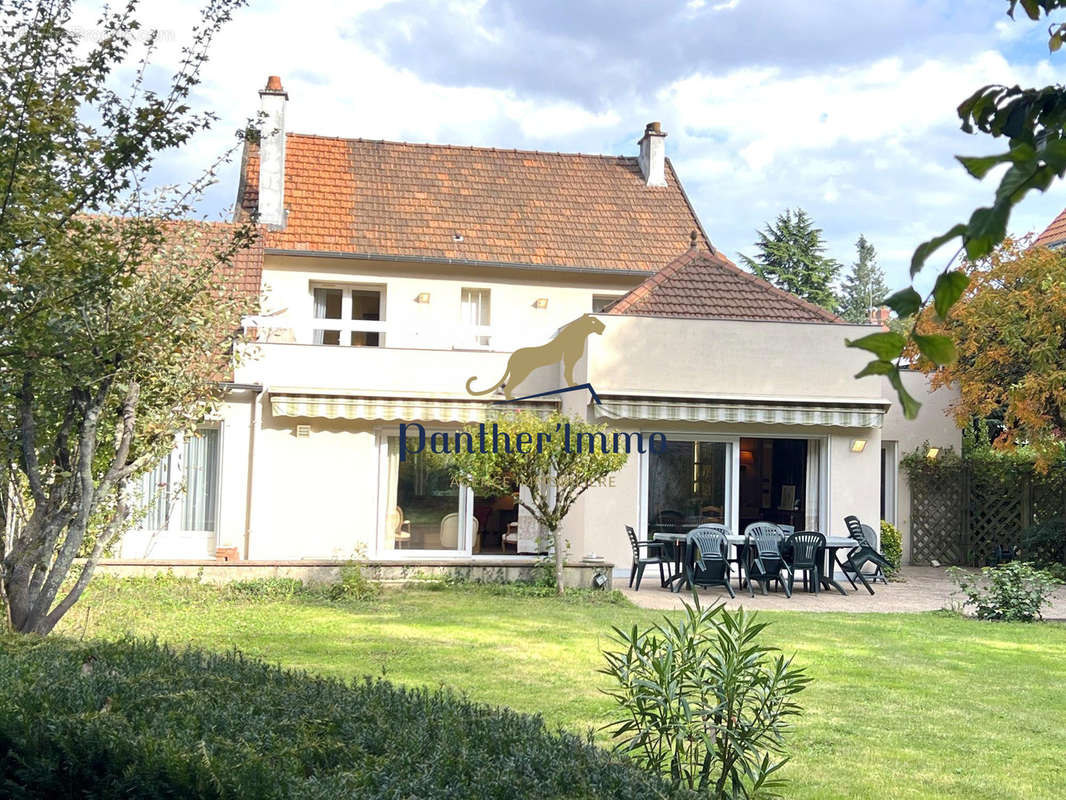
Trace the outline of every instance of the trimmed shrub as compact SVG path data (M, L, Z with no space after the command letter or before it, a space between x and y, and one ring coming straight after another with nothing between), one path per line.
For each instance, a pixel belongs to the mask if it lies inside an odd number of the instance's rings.
M1059 517L1055 517L1030 526L1023 533L1021 539L1021 548L1025 558L1034 562L1044 564L1066 564L1066 519Z
M183 652L142 641L82 644L64 639L0 638L0 782L5 797L30 798L324 798L616 798L630 800L671 796L663 783L571 734L548 732L540 718L471 703L446 691L411 690L368 679L350 684L273 667L241 656Z
M899 530L892 524L882 520L880 524L880 540L881 552L894 566L886 571L886 577L897 577L901 571L902 559L902 536Z
M974 606L978 619L989 620L1032 622L1041 618L1041 609L1047 604L1058 582L1053 576L1025 562L1012 561L997 567L984 567L978 576L956 567L949 568L948 572L966 598L963 606Z

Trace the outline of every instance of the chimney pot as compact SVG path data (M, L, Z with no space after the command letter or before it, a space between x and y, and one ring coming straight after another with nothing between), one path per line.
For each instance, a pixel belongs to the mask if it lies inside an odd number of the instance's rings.
M265 89L268 91L283 91L280 76L272 75L268 77L268 80Z
M661 131L661 123L656 121L646 124L644 135L639 142L640 149L638 160L646 185L652 187L666 187L665 172L665 145L664 141L666 134Z

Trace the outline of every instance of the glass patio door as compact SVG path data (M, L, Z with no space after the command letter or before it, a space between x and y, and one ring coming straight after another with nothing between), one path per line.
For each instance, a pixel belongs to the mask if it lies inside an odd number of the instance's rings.
M466 532L463 523L467 489L453 486L446 469L430 461L424 453L410 454L401 462L400 457L400 440L398 436L389 436L387 442L387 473L386 477L384 550L392 552L419 551L458 552L466 548Z
M673 527L680 531L689 529L703 522L732 525L734 500L733 473L733 442L668 437L664 452L646 454L647 526Z

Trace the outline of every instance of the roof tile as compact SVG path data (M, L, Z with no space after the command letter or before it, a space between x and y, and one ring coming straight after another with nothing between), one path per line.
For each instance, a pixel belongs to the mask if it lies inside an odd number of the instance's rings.
M607 314L675 317L745 319L810 322L840 322L840 318L827 310L780 289L742 270L721 254L692 247L614 303Z
M668 160L665 187L646 187L635 157L585 155L331 138L289 133L286 139L285 197L287 212L286 228L267 232L266 248L437 258L635 271L656 271L697 229L701 246L712 250ZM258 147L248 143L239 193L242 216L258 208Z

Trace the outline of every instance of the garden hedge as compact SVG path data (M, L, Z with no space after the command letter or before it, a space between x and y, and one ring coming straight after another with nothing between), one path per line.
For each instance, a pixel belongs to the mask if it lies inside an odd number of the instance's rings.
M281 669L231 653L178 652L147 641L79 643L58 638L0 638L0 796L19 798L173 798L184 797L329 798L611 798L639 800L668 796L663 783L573 735L548 731L540 718L468 702L450 692L399 688L379 679L348 683Z

